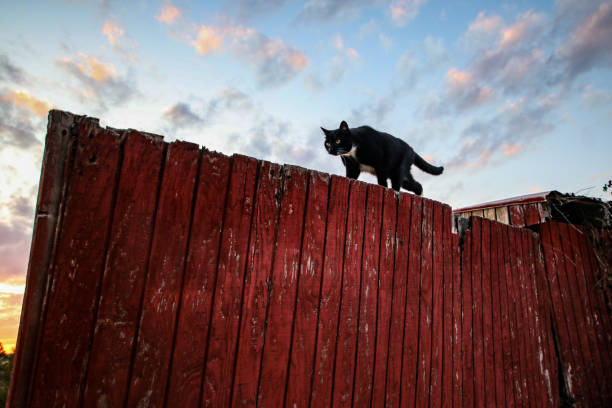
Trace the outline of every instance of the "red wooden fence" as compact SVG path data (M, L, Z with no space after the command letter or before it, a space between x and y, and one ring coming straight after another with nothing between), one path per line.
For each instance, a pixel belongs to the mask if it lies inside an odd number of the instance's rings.
M8 402L8 407L101 406L311 406L556 406L572 397L582 406L610 406L612 323L606 297L598 284L604 270L585 232L567 224L542 224L538 233L474 217L461 238L451 232L451 209L447 205L408 194L395 195L392 190L292 166L283 166L238 155L228 157L185 142L165 143L160 138L142 133L99 128L97 120L51 111L16 358Z

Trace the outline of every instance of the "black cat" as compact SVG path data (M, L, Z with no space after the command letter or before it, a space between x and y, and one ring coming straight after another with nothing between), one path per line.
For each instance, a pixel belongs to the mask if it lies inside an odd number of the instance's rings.
M399 191L400 187L412 191L418 195L422 195L422 186L412 176L410 170L411 165L414 164L423 171L437 176L443 172L443 167L437 167L428 163L420 156L404 141L384 132L380 132L368 126L363 126L355 128L349 128L346 122L342 121L338 130L327 130L321 127L325 137L325 147L329 154L341 157L343 163L346 169L346 177L357 179L361 171L367 172L377 176L378 184L387 187L387 179L390 178L393 190Z

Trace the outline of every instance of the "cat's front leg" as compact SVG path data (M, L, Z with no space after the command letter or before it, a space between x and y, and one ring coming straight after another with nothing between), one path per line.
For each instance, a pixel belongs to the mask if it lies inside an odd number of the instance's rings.
M347 178L356 179L359 177L360 173L360 168L358 163L353 159L349 157L342 157L343 164L345 165L346 171L346 176Z

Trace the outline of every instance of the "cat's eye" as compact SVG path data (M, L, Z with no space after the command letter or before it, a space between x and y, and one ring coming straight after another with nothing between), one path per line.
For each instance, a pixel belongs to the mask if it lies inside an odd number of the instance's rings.
M325 146L329 147L332 145L328 142L325 142Z
M340 144L340 139L336 139L335 143L336 141L336 144Z

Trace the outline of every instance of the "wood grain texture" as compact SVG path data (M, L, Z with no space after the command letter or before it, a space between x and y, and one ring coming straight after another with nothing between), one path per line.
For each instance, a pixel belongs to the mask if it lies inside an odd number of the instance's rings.
M14 407L26 407L37 350L37 340L41 334L41 318L45 293L49 290L47 286L57 235L60 229L62 214L61 208L69 178L73 154L72 144L75 139L72 134L73 129L77 129L81 118L53 109L49 114L49 120L45 142L38 190L38 194L26 280L27 284L24 292L17 341L13 359L13 365L7 399L7 405Z
M474 401L477 406L485 406L486 391L485 386L485 363L484 344L483 321L483 291L482 286L483 276L482 229L483 220L474 216L472 219L472 236L471 257L472 267L471 271L472 275L472 286L473 318L472 322L473 326L473 344L474 366Z
M462 396L463 406L474 406L474 366L473 343L473 301L472 288L473 280L471 255L472 239L472 231L466 231L463 236L463 249L461 253L462 295L462 304L461 308L462 316L461 333L462 341Z
M378 300L376 324L376 336L375 359L372 398L372 406L385 406L386 394L387 374L390 361L389 357L391 324L393 319L392 310L395 289L394 272L395 255L397 243L396 238L398 201L392 189L384 189L381 231L380 255L379 264L379 280L380 284L377 295ZM405 286L405 278L403 281Z
M271 273L276 247L280 207L280 198L282 194L282 177L281 166L267 162L262 162L257 183L245 276L245 284L242 306L242 314L233 385L232 406L256 406L258 381L260 371L265 330L266 314L269 302L269 292L271 280Z
M517 227L521 227L525 226L525 222L524 211L523 207L520 203L516 205L512 205L508 207L509 217L510 221L510 225Z
M347 223L349 192L349 179L332 176L329 197L325 246L325 256L323 260L323 275L322 279L317 336L314 364L314 371L309 406L314 407L331 405L333 382L333 370L334 366L341 293L342 286L344 251Z
M400 406L414 406L417 390L417 375L419 356L418 350L419 340L419 315L421 268L422 230L423 210L423 198L413 195L411 209L410 238L407 277L407 281L403 343L400 401Z
M308 406L314 369L314 360L316 341L317 322L319 315L319 303L323 271L326 228L330 180L328 175L312 171L309 174L309 190L306 208L300 266L300 274L295 317L292 337L291 358L289 368L285 406Z
M63 219L71 221L63 223L56 247L51 273L53 281L49 284L48 303L38 350L37 365L32 385L30 406L37 407L75 406L79 403L85 379L92 331L98 299L100 279L102 275L110 226L113 215L113 207L120 161L120 135L116 132L99 128L97 120L85 119L79 125L74 162L63 208Z
M176 324L176 317L184 273L185 259L191 222L192 208L199 165L200 152L197 145L183 142L175 142L168 147L156 216L147 277L145 285L134 359L131 375L127 402L130 407L142 404L163 405L165 397L166 386Z
M486 405L491 406L497 405L496 398L496 390L495 352L494 348L495 340L493 330L493 325L492 276L492 259L491 234L492 222L489 220L483 220L482 225L482 233L481 237L482 247L482 291L483 335L484 376L486 393L485 397Z
M355 375L353 390L353 400L352 405L359 406L370 406L373 380L375 355L378 290L381 232L383 200L383 188L376 185L368 185L363 247L359 307L359 312L356 356Z
M427 199L423 199L423 211L421 227L422 231L421 254L421 271L419 305L418 354L417 352L418 364L417 371L416 402L417 406L429 405L430 391L431 357L433 313L433 225L434 221L433 202Z
M463 402L463 383L462 356L463 352L462 335L462 321L463 314L462 305L463 293L462 280L468 278L463 275L461 267L460 236L452 233L452 240L451 244L452 254L452 285L453 289L452 296L452 334L453 338L452 345L452 407L461 407Z
M223 223L231 162L230 158L218 153L205 151L202 156L193 214L190 242L187 254L185 274L177 326L177 330L166 400L167 406L197 407L200 403L202 377L211 315L212 301L214 294L221 233L223 228Z
M389 345L385 402L385 406L398 406L400 402L400 397L402 382L402 361L404 338L404 328L406 320L406 312L408 265L410 242L411 212L413 200L411 195L403 194L398 200L397 221L395 242L395 256L392 300L389 339Z
M364 229L364 219L366 207L366 194L367 184L351 180L350 185L350 195L345 248L341 297L340 317L338 323L338 336L336 347L333 392L333 406L349 406L352 400L358 327L359 305L359 297Z
M105 262L99 307L92 345L85 390L84 405L91 406L107 403L113 406L120 406L123 402L128 386L131 358L140 310L140 303L144 286L151 242L160 181L160 174L166 149L160 140L132 131L127 134L125 142L117 195L108 251Z
M254 200L258 163L253 159L235 154L232 159L232 165L221 238L217 275L208 343L206 354L202 395L202 406L226 406L230 404L231 384L233 380L234 365L240 320L244 278Z
M271 277L270 302L267 317L267 328L265 333L258 396L258 404L265 406L282 406L284 398L290 353L292 327L298 284L301 246L308 181L308 175L306 169L285 165L283 177L283 194L281 205L275 254Z
M455 339L453 331L454 329L453 308L453 288L454 284L453 269L453 236L451 228L451 223L452 215L451 208L447 206L443 206L443 221L442 225L443 243L443 292L442 296L443 310L443 327L442 342L443 346L442 355L443 362L442 377L442 399L441 404L444 408L453 406L453 352Z
M431 352L430 393L430 406L442 406L443 378L444 313L443 306L444 290L444 250L443 245L444 215L443 213L445 209L441 203L433 202L433 263L432 274L433 282Z

